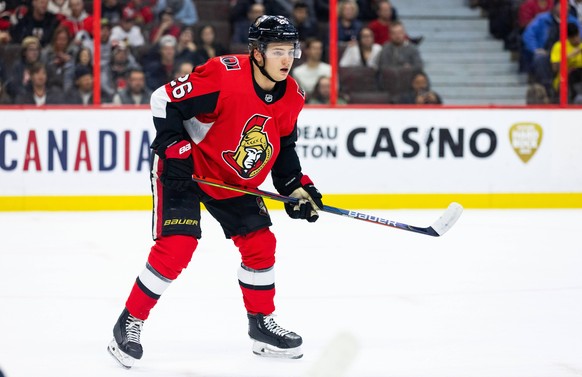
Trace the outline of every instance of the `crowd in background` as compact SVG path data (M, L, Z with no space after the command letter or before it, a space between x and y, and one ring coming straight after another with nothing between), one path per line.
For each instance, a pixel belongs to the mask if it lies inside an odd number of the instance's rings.
M489 20L489 30L492 36L504 41L505 48L513 53L514 58L519 62L519 71L528 74L529 86L527 97L527 104L537 104L558 103L559 99L560 85L559 76L561 57L560 26L561 20L560 14L561 6L559 0L470 0L473 7L480 7ZM581 40L582 30L582 0L568 0L568 8L566 52L568 71L568 103L582 104L582 44Z
M250 23L262 14L282 14L297 26L304 56L294 64L292 75L307 92L307 104L329 104L332 83L329 56L329 0L102 0L100 43L100 62L101 102L107 104L147 104L152 91L165 83L185 74L214 56L236 53L247 53L247 36ZM0 0L0 104L93 104L93 2L86 0ZM338 5L338 25L339 103L441 104L443 99L431 89L418 46L423 41L422 36L408 36L405 25L399 18L396 4L389 0L339 0ZM504 40L507 49L515 52L521 71L529 73L533 96L529 103L555 103L559 89L557 77L559 66L559 2L551 0L469 0L472 6L480 7L489 19L490 34ZM570 0L567 48L571 101L582 101L582 55L580 51L582 0Z
M329 63L329 2L322 0L213 0L103 0L101 12L100 53L101 102L107 104L147 104L152 91L171 80L185 74L214 56L232 53L247 53L247 36L250 23L262 14L280 14L289 18L298 29L303 48L303 57L296 62L292 74L306 91L308 103L329 104L331 67ZM0 0L0 104L93 104L93 2L84 0ZM342 69L361 67L374 71L376 86L372 89L386 103L440 103L440 97L435 93L428 95L428 82L417 47L423 38L408 36L393 4L387 0L341 0L338 7L339 63ZM406 86L409 90L384 96L390 89L380 86L378 78L386 67L408 71ZM340 82L340 103L355 102L356 94L343 89ZM413 96L413 82L424 81L413 78L413 74L426 78L418 96ZM208 15L208 7L217 9L216 14L204 20L199 14Z
M92 4L81 0L32 0L28 2L16 1L0 1L0 44L7 45L0 61L0 76L2 92L0 99L2 103L41 105L46 104L93 104L93 50L94 46ZM149 104L149 98L153 90L207 60L212 49L212 54L227 52L213 45L212 26L200 30L200 41L195 41L193 26L200 22L193 0L131 0L127 1L103 0L100 34L100 62L101 102L116 104Z

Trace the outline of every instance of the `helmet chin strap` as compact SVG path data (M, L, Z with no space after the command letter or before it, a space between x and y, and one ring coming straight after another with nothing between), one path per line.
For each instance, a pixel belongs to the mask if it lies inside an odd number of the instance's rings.
M259 69L262 74L271 81L275 83L279 82L277 81L271 77L265 69L263 63L263 66L260 66L257 60L255 59L253 54L251 54L250 58L252 59L251 60ZM262 54L264 63L266 60L266 58L264 54L262 53L260 53Z

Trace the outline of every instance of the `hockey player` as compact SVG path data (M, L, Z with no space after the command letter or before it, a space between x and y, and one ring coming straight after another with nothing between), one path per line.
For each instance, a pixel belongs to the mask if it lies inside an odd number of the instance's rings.
M303 174L295 148L297 136L297 119L304 103L304 92L289 74L295 58L299 58L301 53L296 28L283 16L260 16L249 28L249 55L222 56L211 59L188 75L179 78L159 88L151 96L151 106L156 133L152 146L154 153L151 176L153 199L153 236L155 243L152 247L144 270L137 278L113 331L114 337L108 347L109 352L125 367L130 368L143 354L140 335L144 322L162 294L188 264L201 236L200 219L200 203L204 203L208 211L221 225L226 237L232 239L241 254L242 262L238 270L238 278L249 323L248 333L253 342L253 352L261 356L287 358L301 358L302 337L279 326L273 319L275 287L274 281L275 237L269 228L272 224L264 203L260 198L206 185L197 185L192 180L192 173L250 187L258 187L270 172L276 189L282 194L300 198L299 204L286 204L285 208L290 217L315 222L318 218L317 210L323 207L322 197L309 178Z

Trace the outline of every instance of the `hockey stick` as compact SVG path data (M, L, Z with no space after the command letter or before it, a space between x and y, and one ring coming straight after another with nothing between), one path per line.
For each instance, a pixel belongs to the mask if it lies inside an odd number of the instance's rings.
M453 202L448 207L446 211L431 226L423 228L402 223L386 219L352 210L347 210L326 205L320 210L325 212L382 225L399 229L436 237L441 236L451 228L462 214L463 208L460 204ZM196 182L212 186L252 195L263 197L282 202L295 204L299 202L299 199L270 192L254 188L229 184L212 178L202 177L194 175L192 179Z

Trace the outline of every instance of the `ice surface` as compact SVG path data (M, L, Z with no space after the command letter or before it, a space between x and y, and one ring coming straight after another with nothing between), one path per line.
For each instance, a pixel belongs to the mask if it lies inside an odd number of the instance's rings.
M562 377L582 375L582 210L467 210L447 235L434 238L327 214L314 224L288 219L283 211L271 212L278 241L277 264L277 320L281 326L298 332L304 337L303 360L266 360L253 355L237 279L238 252L206 211L203 215L203 238L188 269L172 284L146 322L143 331L144 358L128 371L120 367L106 352L111 332L135 278L144 266L151 242L149 212L0 213L0 367L8 377L72 376L215 377L269 377L340 376L342 371L325 372L325 360L333 351L349 360L344 377ZM417 226L430 226L442 211L365 211L372 214Z

